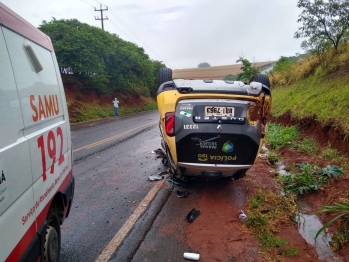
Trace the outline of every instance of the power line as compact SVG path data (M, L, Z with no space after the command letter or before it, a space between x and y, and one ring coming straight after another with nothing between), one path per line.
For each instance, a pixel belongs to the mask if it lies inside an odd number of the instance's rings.
M91 7L95 7L94 6L90 4L83 0L80 0L83 2L91 6Z
M130 28L127 24L110 9L106 9L109 11L110 11L114 18L116 18L129 32L145 46L148 48L151 53L152 53L162 61L164 61L164 59L158 54L145 42ZM104 20L108 20L117 28L123 33L132 41L132 38L127 34L119 27L109 19L107 18L108 19L104 19ZM99 1L96 0L94 1L101 5L101 9L102 9L102 5L106 5ZM80 0L87 4L93 7L93 6L83 0ZM102 21L102 27L103 29L103 19ZM169 63L168 66L172 67ZM100 11L100 10L96 10L95 8L95 11ZM102 20L100 19L95 19L98 20ZM102 12L101 15L102 17Z
M114 10L109 9L110 12L116 19L120 21L123 26L135 37L144 45L156 56L161 60L164 61L164 59L158 54L144 41L124 22L121 18L117 16L115 12L112 11ZM101 4L104 4L96 0L95 1ZM171 65L168 66L172 67ZM114 25L116 26L115 23ZM118 28L121 30L119 27Z
M109 19L110 22L122 32L131 40L133 39L128 35L119 27L111 20Z

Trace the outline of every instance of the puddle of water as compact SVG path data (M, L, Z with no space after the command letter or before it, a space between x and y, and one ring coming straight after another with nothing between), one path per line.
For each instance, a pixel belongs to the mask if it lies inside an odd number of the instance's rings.
M329 243L331 240L331 234L327 233L324 230L315 240L315 237L318 231L323 225L319 219L316 215L309 215L298 212L297 216L298 220L298 229L301 236L305 239L307 243L315 247L315 249L318 255L318 258L327 262L338 261L343 261L341 257L333 252L330 248ZM276 163L276 171L282 176L289 173L285 170L285 165L280 161ZM260 152L259 157L267 157L269 152L267 148L263 145ZM305 202L300 200L297 204L302 210L306 210L307 206ZM285 195L285 192L281 192L281 195Z
M315 239L316 234L323 225L322 224L316 215L310 215L298 213L298 223L299 229L298 227L299 232L306 241L310 244L314 246L318 255L318 258L329 262L336 261L344 261L332 251L329 246L329 242L331 241L331 234L324 232L324 231Z
M343 261L340 256L334 253L330 248L329 243L331 240L331 234L327 233L324 230L315 240L315 237L318 231L323 225L319 219L318 216L305 214L299 212L297 213L298 223L298 230L301 235L306 241L309 244L315 247L319 259L324 260L327 262L338 261ZM277 162L277 166L276 170L281 176L289 173L285 169L285 165L281 162ZM308 207L304 199L300 198L297 203L298 207L302 210L307 210ZM281 194L282 195L286 194L283 191Z

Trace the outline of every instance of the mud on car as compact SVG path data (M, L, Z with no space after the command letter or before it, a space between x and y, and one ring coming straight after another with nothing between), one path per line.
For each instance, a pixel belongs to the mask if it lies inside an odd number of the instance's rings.
M172 80L172 69L162 67L159 71L159 87L157 93L157 104L160 117L159 124L162 148L165 152L168 164L177 178L185 181L189 177L200 177L214 179L225 177L229 177L235 180L245 176L246 172L254 163L264 139L266 122L270 112L272 102L269 77L263 74L255 74L247 84L240 81L214 80L190 80L178 79Z

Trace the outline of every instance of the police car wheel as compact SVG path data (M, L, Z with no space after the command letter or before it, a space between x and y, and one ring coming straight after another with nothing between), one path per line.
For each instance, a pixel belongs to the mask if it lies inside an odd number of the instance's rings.
M61 246L60 237L60 225L58 216L55 210L54 209L50 209L47 219L48 224L46 230L45 240L44 247L44 261L47 262L58 262L60 258L60 244Z
M270 87L270 82L268 76L264 74L255 74L250 78L249 83L254 82L259 82L268 87L269 89Z
M172 79L172 69L168 68L160 68L158 75L158 86L159 86L165 82L173 80Z

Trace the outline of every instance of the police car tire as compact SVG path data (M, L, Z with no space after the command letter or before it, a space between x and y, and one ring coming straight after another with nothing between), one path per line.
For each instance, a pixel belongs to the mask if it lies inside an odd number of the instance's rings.
M170 81L172 81L172 69L168 68L160 68L158 75L158 86L159 86L165 82Z
M44 257L43 261L48 262L57 262L60 260L61 238L60 225L58 216L55 208L50 208L47 218L47 225L45 238L44 249Z
M250 79L249 83L254 82L258 82L263 83L261 84L268 86L266 87L270 88L270 82L268 76L264 74L254 74Z

